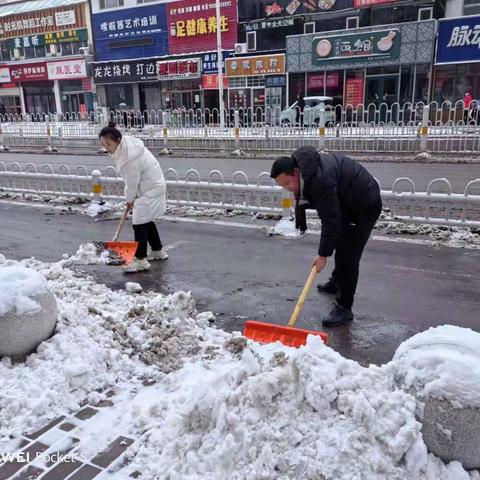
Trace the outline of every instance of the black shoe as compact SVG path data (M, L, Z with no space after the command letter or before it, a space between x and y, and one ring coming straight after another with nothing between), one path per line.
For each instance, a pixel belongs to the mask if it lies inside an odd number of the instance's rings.
M338 284L331 280L329 280L325 283L316 285L319 292L330 294L336 294L338 290Z
M343 307L337 304L330 312L326 317L322 319L322 324L327 327L333 327L343 325L348 323L353 320L353 314L351 309Z

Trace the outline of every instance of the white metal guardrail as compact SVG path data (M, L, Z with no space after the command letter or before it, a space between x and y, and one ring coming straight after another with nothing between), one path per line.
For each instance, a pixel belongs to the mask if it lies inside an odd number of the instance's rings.
M0 115L0 148L42 147L54 150L60 148L98 148L98 132L109 120L113 120L128 133L142 138L148 147L155 149L222 149L234 151L275 151L292 150L303 145L314 145L321 150L354 152L465 153L480 153L480 110L476 100L468 108L461 101L437 103L360 105L356 107L322 105L300 112L281 110L277 108L253 108L224 111L226 128L219 128L219 110L195 110L139 111L127 110L110 112L104 109L89 113L42 114L32 115Z
M175 169L171 168L165 171L169 205L263 213L279 215L289 212L282 189L275 185L267 172L260 173L252 182L245 172L237 171L227 182L221 171L213 170L203 180L198 170L190 169L182 179ZM469 182L462 193L454 193L449 181L444 178L433 179L424 192L417 192L414 183L410 178L403 177L395 180L390 190L381 189L387 220L411 223L424 223L449 226L480 227L480 178ZM18 163L6 164L0 161L0 192L74 198L120 201L124 199L123 194L124 184L113 167L106 167L102 173L97 171L90 174L85 166L79 166L73 171L66 165L62 165L55 171L51 164L45 164L38 168L33 164L22 166Z

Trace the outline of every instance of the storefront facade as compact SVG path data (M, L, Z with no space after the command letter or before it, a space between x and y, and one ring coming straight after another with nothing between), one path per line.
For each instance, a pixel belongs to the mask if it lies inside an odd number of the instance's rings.
M305 35L291 36L287 38L287 70L289 78L288 102L292 103L297 95L310 96L327 96L333 98L333 104L351 105L355 107L360 104L400 103L421 101L426 102L430 100L430 81L433 58L436 26L436 20L395 24Z
M91 41L89 34L89 15L88 4L83 1L70 1L50 0L43 4L44 9L32 12L26 2L11 7L7 5L0 7L0 54L5 64L1 68L0 83L9 87L0 89L0 110L5 109L9 113L23 113L36 114L86 111L93 108L93 98L91 90L85 90L82 80L89 77L86 60L89 55L88 46Z
M92 64L93 79L98 91L100 104L109 109L145 110L218 108L217 47L217 29L215 3L204 0L180 0L180 1L95 13L93 23L97 61ZM226 0L221 2L221 12L220 27L224 51L223 56L227 57L237 41L237 0Z
M282 109L285 104L286 87L285 66L285 55L276 53L256 56L246 56L230 58L226 60L226 75L228 79L228 108L235 109L255 109L269 107L272 109Z
M466 17L443 19L439 21L439 27L437 49L435 64L434 91L432 99L440 104L444 102L450 102L454 103L463 99L466 92L470 92L474 99L480 99L480 16L470 16Z

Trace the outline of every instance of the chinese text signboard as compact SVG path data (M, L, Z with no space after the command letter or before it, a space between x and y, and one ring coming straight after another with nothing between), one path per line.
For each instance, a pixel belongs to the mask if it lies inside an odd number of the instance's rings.
M314 38L312 45L312 64L319 65L329 62L335 62L354 63L358 60L364 62L365 60L392 59L398 58L400 54L400 32L396 29L374 32L351 34Z
M217 47L217 28L215 2L211 0L182 0L167 4L167 16L169 31L169 53L174 54L213 50ZM237 0L221 0L220 5L221 18L220 23L220 28L222 35L222 48L233 49L237 39Z
M87 29L82 29L78 30L68 30L30 36L16 37L8 41L8 45L10 49L19 48L26 48L54 44L78 42L86 42L88 38Z
M203 75L202 78L202 89L205 90L217 90L219 87L219 78L218 74L209 74L207 75ZM223 87L226 88L228 87L228 80L225 76L223 79Z
M359 105L363 105L364 91L364 78L349 78L346 80L345 95L345 105L351 105L355 108Z
M295 25L295 17L290 18L274 19L267 19L260 21L243 24L244 26L244 31L249 32L251 31L268 30L279 28L292 27Z
M213 74L218 72L217 52L207 53L203 54L201 58L202 64L202 72L205 74ZM223 63L223 71L225 71L225 60L230 57L231 53L230 52L222 51Z
M86 66L85 60L81 59L74 60L70 60L55 62L48 62L47 65L48 79L51 80L79 79L87 77Z
M198 78L201 76L200 67L200 59L194 59L174 60L168 61L161 61L157 62L157 72L160 80L173 80L191 78Z
M47 65L45 61L40 63L19 65L10 66L10 73L12 81L18 82L33 81L41 81L48 80L47 69Z
M117 10L93 15L93 26L96 56L97 60L108 60L150 57L168 55L168 37L165 4L155 5Z
M149 81L154 81L158 79L157 70L157 59L143 59L145 60L129 61L122 61L111 63L93 63L92 66L93 79L95 84L102 84L128 82Z
M51 9L27 13L20 16L16 15L7 16L0 19L0 36L6 38L34 35L38 33L52 32L59 30L78 29L86 26L85 13L83 4L79 4L68 8L58 9Z
M440 20L439 27L437 51L436 64L480 62L480 16L470 16L466 17L444 20Z
M285 73L285 54L276 54L274 55L270 55L250 57L241 57L231 58L226 60L226 71L227 77L235 77L259 75L277 75Z

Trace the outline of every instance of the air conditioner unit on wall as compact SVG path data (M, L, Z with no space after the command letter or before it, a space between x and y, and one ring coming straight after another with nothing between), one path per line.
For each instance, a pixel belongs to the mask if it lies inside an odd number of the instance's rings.
M238 54L247 53L247 47L246 43L236 43L234 49L235 54Z

